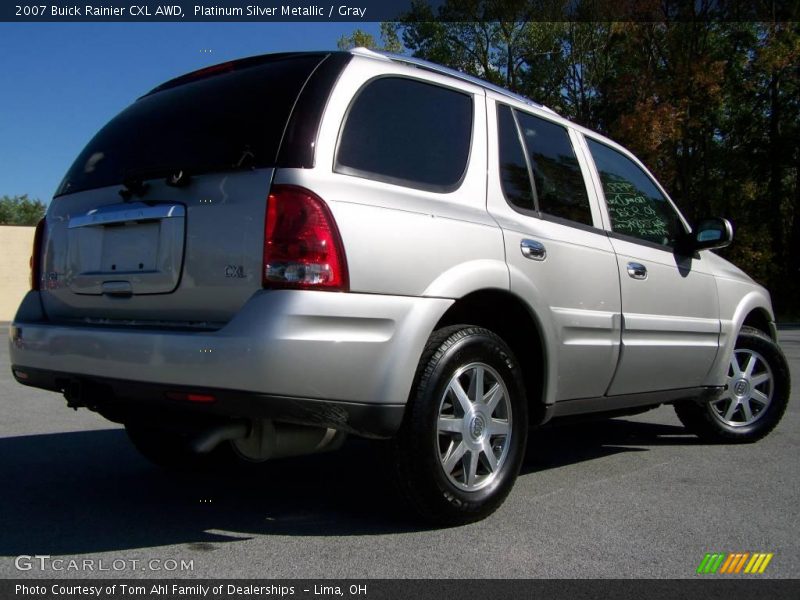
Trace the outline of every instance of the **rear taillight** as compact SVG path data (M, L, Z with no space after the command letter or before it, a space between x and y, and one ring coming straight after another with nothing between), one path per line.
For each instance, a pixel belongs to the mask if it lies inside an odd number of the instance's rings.
M40 290L42 277L41 268L41 255L45 224L45 220L43 217L38 223L35 230L32 253L29 263L30 267L30 289L36 291Z
M166 397L172 400L185 401L197 403L211 403L216 401L216 397L210 394L198 393L174 392L166 392Z
M340 235L333 217L324 201L307 189L290 185L273 185L268 200L265 227L265 238L262 282L264 287L285 287L326 290L347 291L349 284L346 261Z

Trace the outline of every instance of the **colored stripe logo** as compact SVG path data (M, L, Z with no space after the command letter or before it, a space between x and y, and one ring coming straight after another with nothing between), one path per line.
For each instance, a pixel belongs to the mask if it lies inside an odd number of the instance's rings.
M744 552L742 553L707 553L697 568L696 574L763 574L775 553L754 553Z

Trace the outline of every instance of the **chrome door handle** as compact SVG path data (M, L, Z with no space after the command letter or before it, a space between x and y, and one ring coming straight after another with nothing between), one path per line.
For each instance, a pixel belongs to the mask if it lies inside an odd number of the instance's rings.
M529 259L539 261L544 261L547 255L545 247L543 244L537 241L528 239L523 239L520 243L521 252L523 256Z
M647 277L647 268L643 265L639 263L633 262L629 262L627 265L627 269L628 275L632 278L639 280L645 280Z

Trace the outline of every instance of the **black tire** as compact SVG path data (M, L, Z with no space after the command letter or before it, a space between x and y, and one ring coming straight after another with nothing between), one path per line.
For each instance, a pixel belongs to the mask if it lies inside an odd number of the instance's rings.
M755 357L754 370L755 376L770 375L764 382L752 385L758 378L731 376L734 367L729 367L729 379L721 398L701 403L692 401L677 403L674 407L678 417L687 429L705 441L720 443L747 443L759 440L771 432L780 421L785 411L790 393L790 378L788 364L778 344L760 330L745 326L739 333L734 350L737 363L748 362L750 357ZM767 405L762 405L763 400L750 400L751 389L770 399ZM742 399L745 400L752 417L748 420ZM725 419L730 410L734 411L729 419ZM736 389L741 390L742 396L736 396Z
M236 466L240 462L229 442L223 442L209 453L199 454L191 449L188 436L166 429L162 429L139 423L127 423L125 427L127 435L134 446L146 459L157 466L172 470L200 471L221 469L232 466Z
M527 405L519 366L510 349L503 340L490 331L479 327L462 325L443 328L431 336L421 357L401 429L392 444L397 486L418 515L439 525L465 524L485 518L500 506L512 488L524 458L528 426ZM465 381L470 381L466 394L478 398L476 381L482 381L481 403L467 403L472 410L467 417L450 384L460 370ZM448 418L452 410L454 425L462 428L462 432L443 433L439 431L440 418ZM475 445L446 472L445 459L457 456L462 443ZM495 462L494 471L487 452L492 452ZM498 427L511 433L496 433ZM473 460L477 468L469 470ZM474 448L484 443L483 450ZM501 391L489 396L493 389Z

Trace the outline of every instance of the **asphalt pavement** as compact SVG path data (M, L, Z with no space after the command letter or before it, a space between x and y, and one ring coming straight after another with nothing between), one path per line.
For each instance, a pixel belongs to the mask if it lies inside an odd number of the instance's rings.
M134 451L123 429L86 410L68 410L61 396L17 385L10 374L5 340L0 350L0 578L173 577L236 578L692 578L706 552L765 552L775 554L762 577L798 577L800 573L800 397L800 330L781 331L781 343L790 362L795 388L784 420L768 438L751 445L705 445L685 432L669 406L634 417L558 427L535 432L520 476L507 502L487 520L458 528L428 529L405 517L384 463L385 443L352 439L337 453L277 461L249 474L175 475L154 468Z

